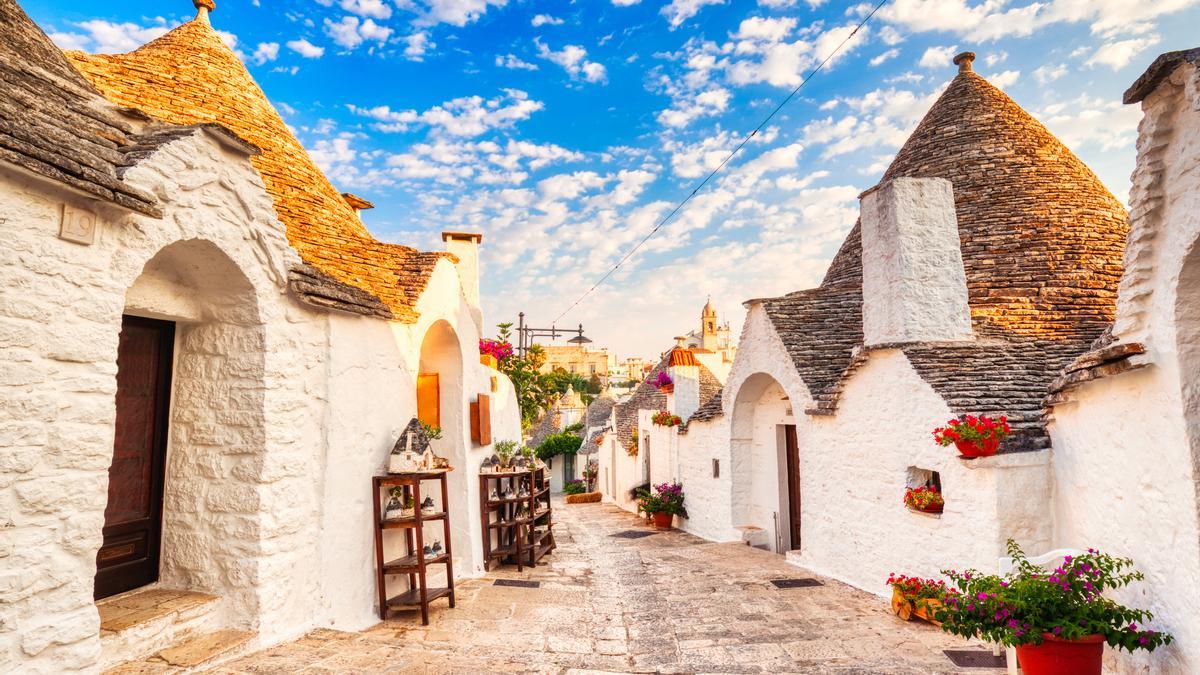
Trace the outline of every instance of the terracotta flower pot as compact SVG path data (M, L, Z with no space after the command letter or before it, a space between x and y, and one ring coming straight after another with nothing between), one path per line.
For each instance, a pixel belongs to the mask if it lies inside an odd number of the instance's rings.
M493 369L498 369L498 360L493 355L489 354L480 354L480 360L481 364L489 367Z
M668 394L673 393L674 389L674 384L669 384L671 385L666 385L659 387L660 392L664 394Z
M661 530L668 530L672 528L673 514L662 512L655 512L651 514L652 521L656 529Z
M997 439L989 439L987 440L978 442L966 441L955 441L956 448L963 457L970 458L984 457L996 454L1000 441Z
M1099 634L1091 635L1079 640L1065 640L1045 632L1042 645L1020 645L1016 647L1018 663L1025 675L1098 675L1102 673L1103 652L1105 641L1104 636Z

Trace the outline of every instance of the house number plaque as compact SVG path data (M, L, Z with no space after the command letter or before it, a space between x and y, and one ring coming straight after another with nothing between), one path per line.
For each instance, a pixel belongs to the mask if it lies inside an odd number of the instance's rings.
M65 240L85 245L91 245L95 242L96 228L96 213L77 208L70 205L64 205L59 237Z

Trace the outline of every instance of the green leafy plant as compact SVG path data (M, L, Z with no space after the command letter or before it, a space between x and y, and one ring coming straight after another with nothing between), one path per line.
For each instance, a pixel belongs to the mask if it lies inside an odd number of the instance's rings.
M1115 557L1092 549L1076 557L1067 556L1056 570L1048 572L1031 563L1017 544L1009 539L1008 551L1015 564L1014 571L1006 575L982 575L975 571L942 571L957 586L958 594L946 598L944 607L935 612L943 630L957 635L1006 645L1041 644L1047 634L1066 640L1077 640L1093 634L1103 635L1110 646L1132 651L1136 649L1152 650L1173 641L1172 635L1138 626L1154 619L1151 612L1125 607L1102 595L1105 591L1126 586L1143 578L1142 573L1132 570L1132 559Z
M536 456L544 461L559 455L572 455L577 453L582 443L582 438L574 434L562 432L548 436L536 450Z
M440 426L430 425L423 421L419 421L421 428L426 436L430 440L437 440L443 438L443 430Z
M570 495L586 493L587 488L583 480L576 479L567 482L564 486L563 493Z
M496 441L493 447L495 453L503 466L509 465L518 452L520 447L518 442L511 440Z

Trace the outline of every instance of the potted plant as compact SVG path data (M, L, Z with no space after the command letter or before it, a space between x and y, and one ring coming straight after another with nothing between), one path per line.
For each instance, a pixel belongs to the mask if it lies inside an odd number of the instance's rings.
M936 487L931 486L907 487L903 501L906 507L921 512L939 514L943 512L945 500Z
M659 426L674 427L682 424L682 419L677 415L672 414L667 411L658 411L652 417L652 423Z
M934 615L941 609L947 597L956 594L956 590L946 587L945 581L919 578L914 576L898 575L892 573L886 583L893 587L892 609L902 620L909 621L913 615L940 626Z
M504 440L495 442L494 450L499 462L499 466L501 470L507 470L511 468L514 457L518 454L519 445L516 441L508 440Z
M954 444L963 458L973 458L995 455L1001 441L1012 432L1006 416L1001 415L998 420L993 420L985 415L967 415L959 419L950 419L946 426L935 429L933 433L935 441L940 445L947 446Z
M660 370L652 383L663 393L666 394L672 393L674 389L674 384L672 379L669 374L664 370Z
M684 504L684 495L681 485L672 482L655 485L652 492L643 489L639 491L639 501L641 510L649 515L656 529L663 530L670 530L674 515L688 517Z
M431 425L421 420L419 423L427 438L431 441L441 439L443 436L443 429L439 426Z
M1014 571L1004 576L978 574L974 571L945 571L960 593L946 598L946 604L935 613L943 630L957 635L1015 647L1020 665L1026 675L1097 675L1101 674L1104 644L1131 651L1138 649L1152 650L1173 641L1172 635L1141 627L1154 617L1147 611L1125 607L1103 596L1104 592L1143 579L1142 573L1132 570L1132 559L1115 557L1092 549L1076 557L1066 556L1061 565L1050 573L1029 562L1020 548L1010 539L1007 549L1014 563Z
M483 338L479 340L479 344L480 360L482 364L498 370L499 364L509 358L513 355L513 349L511 343L506 341Z
M584 480L579 479L575 479L566 482L563 490L565 494L570 495L582 494L586 492L587 488Z

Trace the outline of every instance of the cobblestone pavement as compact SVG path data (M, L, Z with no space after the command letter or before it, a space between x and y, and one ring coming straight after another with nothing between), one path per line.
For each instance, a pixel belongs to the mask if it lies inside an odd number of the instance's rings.
M613 533L632 529L650 532L644 521L606 504L555 505L557 550L545 558L548 563L518 575L514 568L501 568L482 578L459 582L456 610L440 599L431 606L431 626L421 627L419 619L386 622L358 634L319 629L296 641L238 659L211 672L220 673L540 673L636 672L641 673L912 673L999 672L977 669L958 671L940 650L976 647L916 620L907 624L891 614L887 601L826 578L819 588L776 589L768 580L812 576L775 555L736 544L713 544L677 531L633 539L614 538ZM494 586L496 578L540 581L537 589Z

